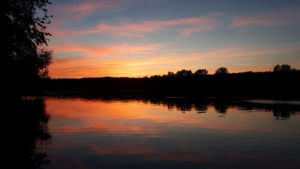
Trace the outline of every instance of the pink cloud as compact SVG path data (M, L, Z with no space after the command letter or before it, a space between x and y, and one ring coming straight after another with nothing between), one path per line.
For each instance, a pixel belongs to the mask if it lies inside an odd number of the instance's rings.
M254 16L248 17L244 17L237 19L235 19L230 27L231 28L241 27L249 25L269 26L282 25L295 24L299 24L300 18L300 7L293 7L295 8L290 8L272 12L268 12L264 13Z
M88 30L80 30L76 31L70 30L59 30L54 32L53 34L58 36L71 35L84 35L102 33L120 36L131 37L143 37L144 33L156 32L165 29L174 27L175 30L180 31L182 36L188 36L193 33L207 31L212 30L215 26L217 22L213 19L207 18L185 18L181 19L170 20L160 21L147 21L136 23L127 23L119 25L115 25L99 24L96 28Z
M55 14L64 15L71 15L76 19L81 19L89 14L99 10L100 11L111 11L120 10L124 4L128 0L85 0L81 2L83 3L76 4L60 5L56 7L54 12Z
M88 55L89 56L83 59L99 58L103 56L108 54L111 55L142 55L153 54L153 52L162 46L164 45L160 44L140 45L131 45L124 44L120 45L100 46L90 46L82 45L54 46L49 47L56 52L54 53L65 52L80 52L84 53Z

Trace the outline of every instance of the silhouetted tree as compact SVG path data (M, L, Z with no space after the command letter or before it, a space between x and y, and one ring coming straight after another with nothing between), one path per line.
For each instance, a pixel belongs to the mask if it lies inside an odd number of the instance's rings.
M172 72L168 72L168 75L166 76L170 77L174 77L176 75Z
M194 74L196 76L200 76L209 74L207 73L209 72L205 69L198 69Z
M217 69L215 73L215 74L220 75L228 74L229 73L227 68L223 67L221 67Z
M193 74L191 70L187 70L183 69L183 70L177 72L176 75L178 77L189 77L193 75Z
M48 72L47 67L51 62L51 52L42 47L47 45L47 37L52 35L46 31L46 25L50 23L51 16L48 16L46 6L51 3L47 0L2 0L0 3L0 44L1 48L0 52L1 58L1 62L0 64L2 75L5 71L3 77L7 87L16 87L18 88L26 83L31 83L41 77L46 77Z
M292 71L292 69L290 65L286 64L281 64L283 65L277 65L273 68L273 72L288 72Z

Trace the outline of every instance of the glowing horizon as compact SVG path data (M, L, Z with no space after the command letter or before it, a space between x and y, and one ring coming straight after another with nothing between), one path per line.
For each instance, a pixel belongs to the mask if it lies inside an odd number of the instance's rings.
M231 0L225 2L216 0L208 1L202 1L190 0L188 4L178 0L153 1L139 0L86 0L62 1L54 0L49 12L54 15L53 22L48 27L49 32L53 34L50 40L48 48L54 51L53 62L49 67L50 77L57 78L106 77L140 77L166 74L170 71L176 72L185 68L194 72L198 69L207 69L211 75L218 67L227 67L229 72L262 71L272 70L276 64L289 64L295 68L300 68L300 35L299 31L300 25L300 4L290 0L285 2L264 0L265 1L238 2Z

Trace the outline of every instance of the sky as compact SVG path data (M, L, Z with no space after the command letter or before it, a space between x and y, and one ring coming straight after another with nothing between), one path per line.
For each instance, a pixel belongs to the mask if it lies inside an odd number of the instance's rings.
M100 77L110 76L115 77L140 77L166 74L170 71L175 72L182 69L188 69L194 72L198 69L206 69L213 74L218 67L227 67L230 72L257 71L270 71L277 64L289 64L295 68L300 68L300 0L52 0L52 5L49 6L49 13L53 15L52 22L48 27L48 31L52 34L47 48L53 50L53 62L49 67L49 73L51 78L67 78Z

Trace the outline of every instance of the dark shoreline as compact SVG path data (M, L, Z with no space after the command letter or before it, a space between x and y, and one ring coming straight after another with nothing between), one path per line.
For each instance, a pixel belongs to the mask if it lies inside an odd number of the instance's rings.
M115 78L111 77L97 78L67 79L45 79L42 83L43 90L49 93L68 93L91 94L97 94L140 95L165 96L180 97L195 97L199 98L204 97L215 97L226 98L230 97L237 98L251 98L274 99L288 100L295 99L300 99L300 71L293 71L289 72L250 72L216 75L186 76L170 76L166 75L162 76L155 76L148 78Z

